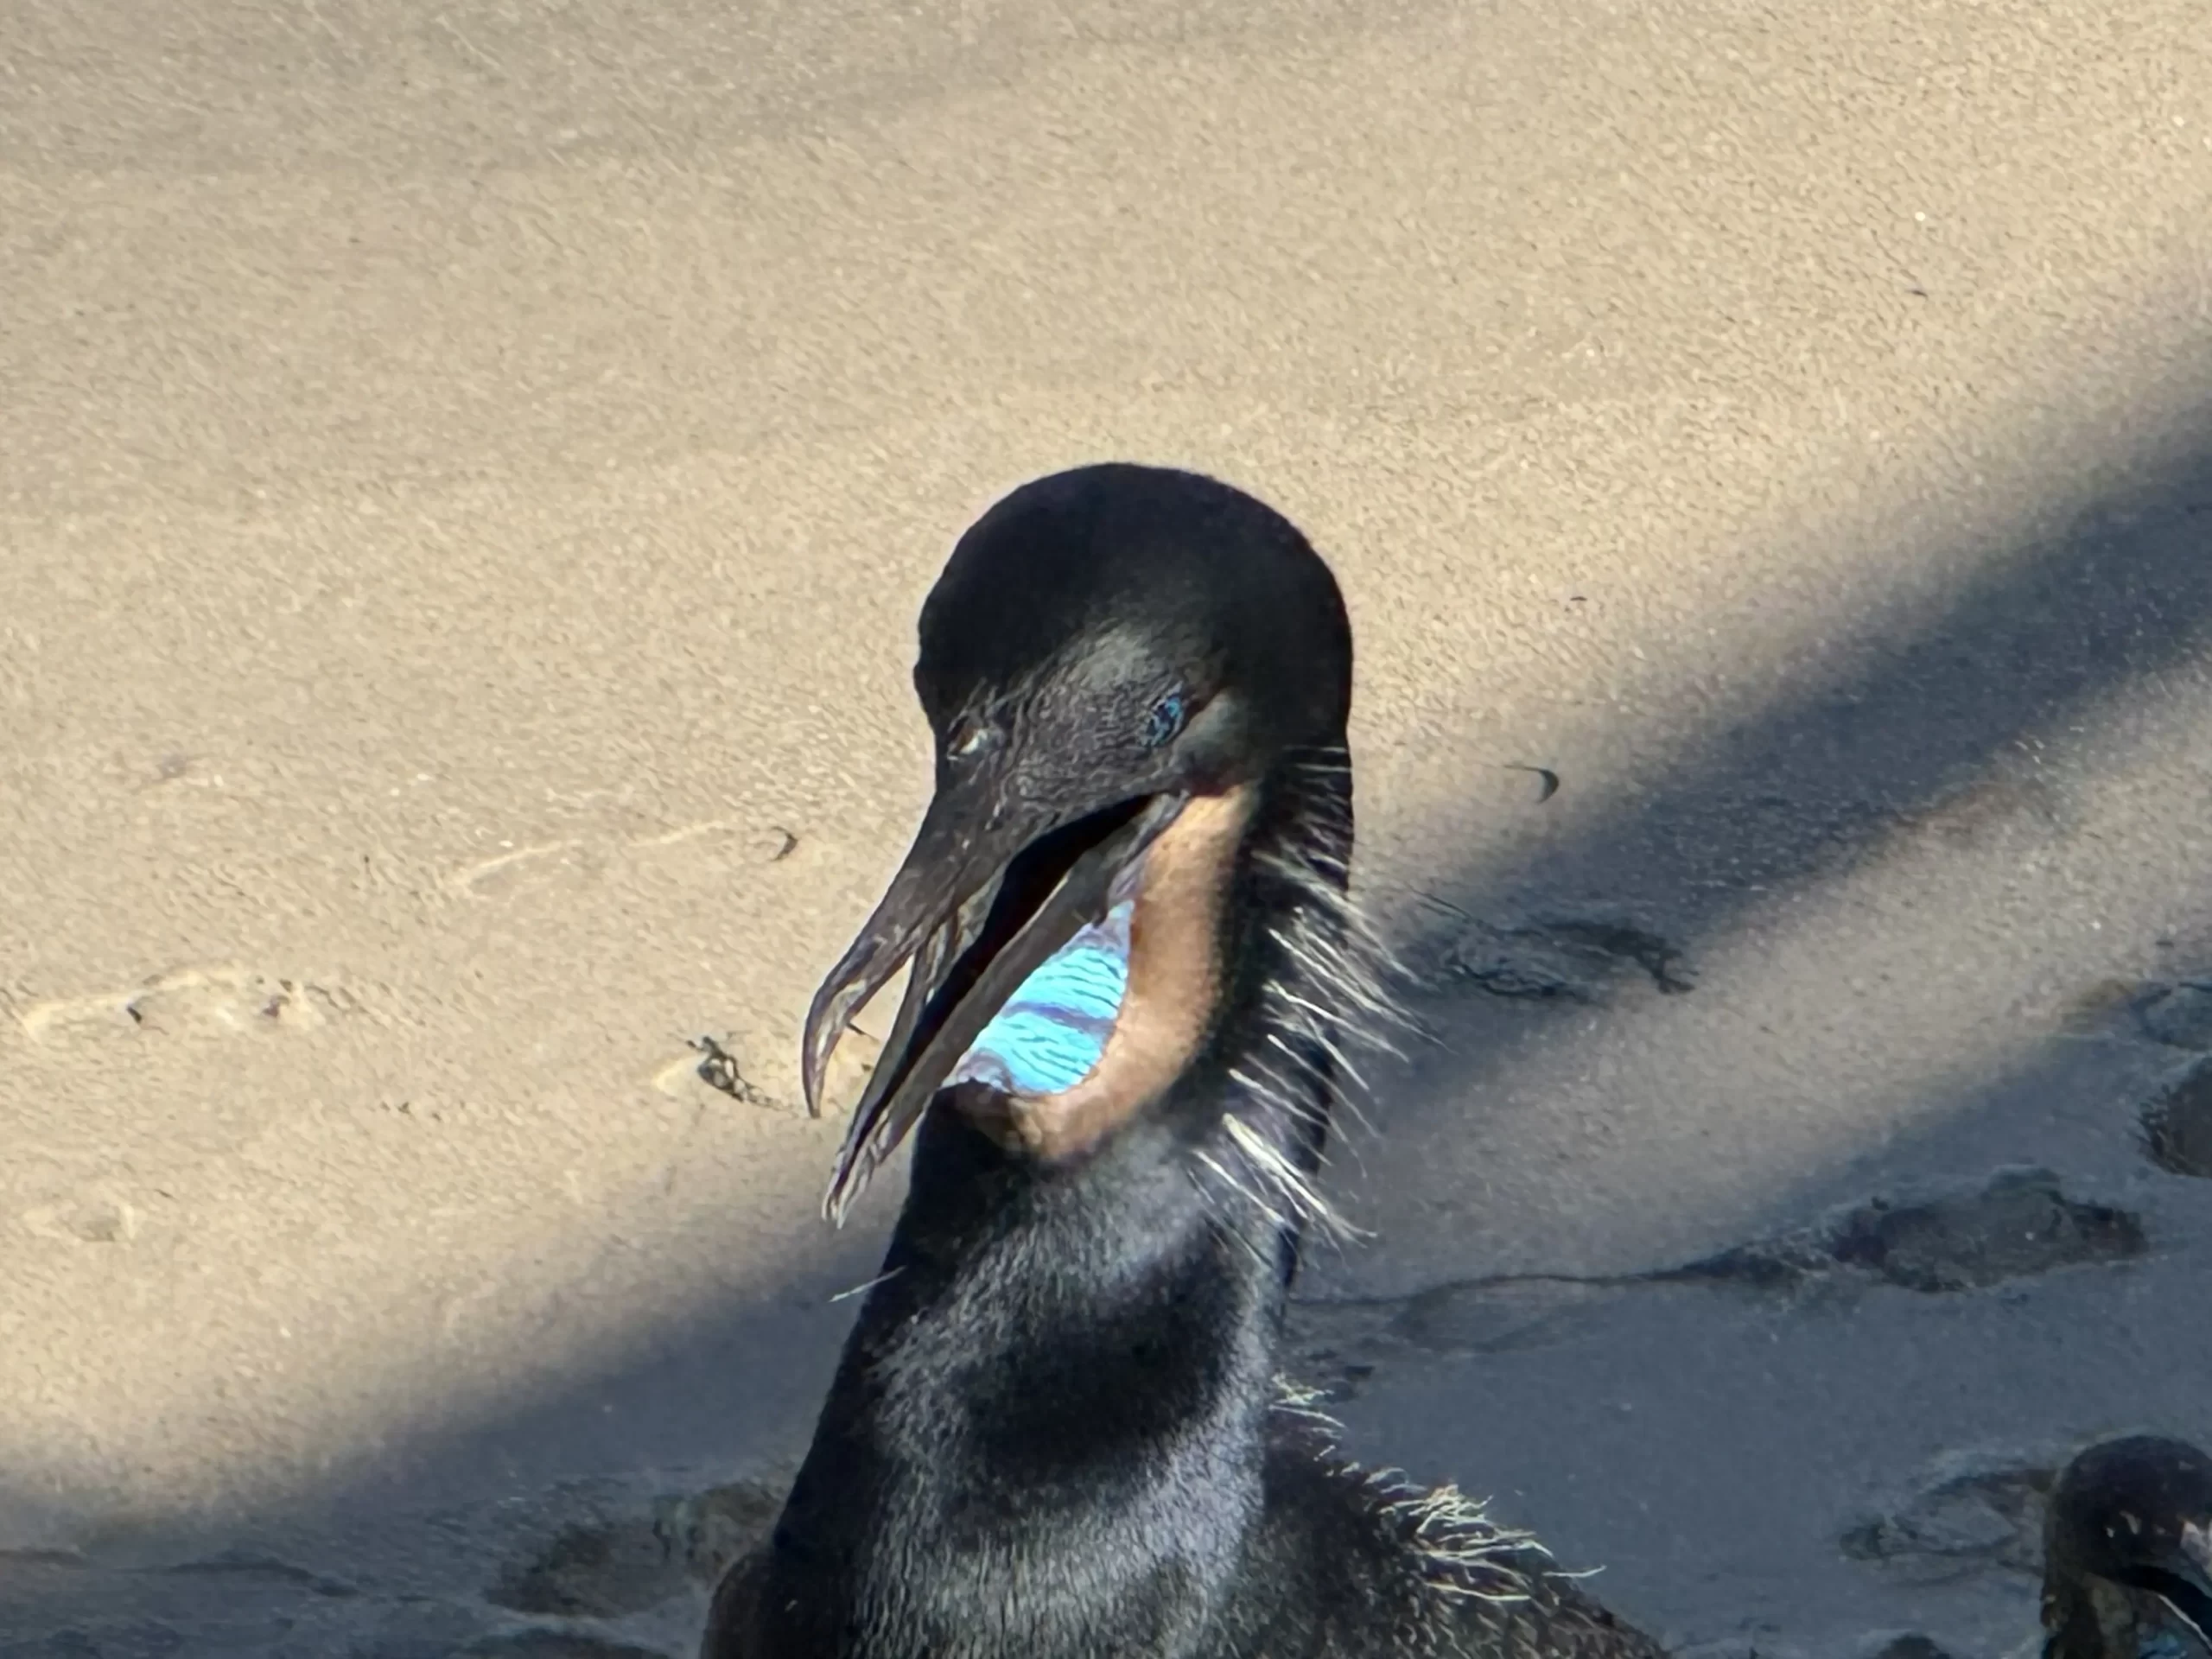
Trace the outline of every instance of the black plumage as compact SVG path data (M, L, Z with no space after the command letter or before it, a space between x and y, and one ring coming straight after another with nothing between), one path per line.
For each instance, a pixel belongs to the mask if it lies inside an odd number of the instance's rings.
M1104 1659L1104 1656L1527 1655L1643 1659L1658 1649L1591 1602L1531 1541L1494 1527L1454 1493L1383 1483L1342 1462L1317 1418L1276 1380L1278 1332L1302 1233L1327 1217L1311 1182L1357 1047L1385 1038L1392 1015L1376 950L1350 903L1351 636L1336 581L1302 535L1278 513L1227 485L1180 471L1102 465L1039 480L1002 499L963 537L923 610L915 685L937 739L936 793L904 868L814 1002L804 1058L810 1100L849 1015L908 961L906 1001L856 1113L827 1202L835 1216L911 1129L911 1184L878 1281L863 1303L802 1471L769 1544L734 1569L715 1598L704 1659ZM956 1062L1024 979L1109 905L1134 905L1127 991L1094 1071L1054 1096L1029 1097L955 1077Z
M2212 1458L2186 1442L2154 1436L2132 1436L2093 1445L2069 1463L2055 1487L2047 1513L2042 1615L2046 1631L2045 1659L2212 1659Z

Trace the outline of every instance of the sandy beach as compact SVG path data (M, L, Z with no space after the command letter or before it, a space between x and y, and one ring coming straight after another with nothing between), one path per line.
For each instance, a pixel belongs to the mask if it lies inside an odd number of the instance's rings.
M929 787L928 736L908 687L915 611L954 536L1003 489L1052 467L1118 456L1215 472L1295 518L1339 573L1357 633L1362 890L1408 964L1430 1033L1338 1147L1335 1196L1374 1236L1308 1264L1295 1356L1361 1453L1490 1496L1626 1614L1688 1651L1864 1659L1909 1632L1967 1659L2031 1641L2037 1512L2051 1467L2089 1435L2138 1427L2212 1441L2212 36L2201 1L1871 0L1855 6L1205 0L765 4L13 0L0 24L0 1655L8 1659L688 1655L712 1573L772 1512L895 1206L892 1179L836 1233L815 1209L842 1123L796 1108L800 1014L901 853Z

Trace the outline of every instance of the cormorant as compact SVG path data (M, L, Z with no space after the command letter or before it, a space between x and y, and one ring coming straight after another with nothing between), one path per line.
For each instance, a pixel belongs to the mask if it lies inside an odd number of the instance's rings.
M813 1001L804 1035L804 1086L816 1110L826 1059L857 1009L906 964L904 1002L855 1112L824 1204L833 1220L911 1129L914 1143L907 1197L772 1539L725 1577L711 1613L703 1659L1294 1659L1406 1654L1654 1659L1660 1649L1592 1601L1528 1536L1497 1528L1456 1493L1367 1473L1336 1457L1319 1419L1275 1377L1279 1326L1303 1228L1326 1218L1313 1180L1355 1050L1392 1018L1372 940L1350 906L1351 637L1337 582L1303 535L1275 511L1224 483L1183 471L1102 464L1038 479L1001 499L961 537L922 610L914 685L936 739L935 793L902 868Z
M2054 1491L2046 1518L2042 1618L2046 1632L2045 1659L2212 1659L2212 1458L2187 1442L2139 1435L2106 1441L2086 1449L2067 1466Z

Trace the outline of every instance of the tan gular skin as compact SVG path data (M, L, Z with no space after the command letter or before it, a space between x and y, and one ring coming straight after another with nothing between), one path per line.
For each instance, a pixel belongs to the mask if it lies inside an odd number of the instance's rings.
M1050 1096L1008 1095L972 1084L957 1096L960 1109L1001 1144L1052 1163L1084 1155L1160 1093L1185 1069L1204 1036L1218 995L1221 925L1234 858L1254 805L1255 789L1249 785L1192 800L1147 851L1132 921L1128 983L1119 1016L1097 1065L1074 1087Z

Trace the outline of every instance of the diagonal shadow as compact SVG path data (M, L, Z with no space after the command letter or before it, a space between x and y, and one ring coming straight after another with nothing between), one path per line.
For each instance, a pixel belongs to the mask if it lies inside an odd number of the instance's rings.
M1628 895L1690 939L1726 929L1776 888L1846 873L1900 822L1971 784L1998 758L2063 723L2070 711L2200 656L2212 635L2212 431L2196 447L2135 484L2125 495L2081 503L2071 532L1989 561L1951 601L1912 629L1881 641L1859 666L1707 739L1653 797L1615 803L1582 831L1477 888L1444 880L1436 894L1478 914L1490 903L1539 893L1573 903Z
M1465 1478L1578 1570L1602 1565L1599 1594L1668 1639L1826 1652L1837 1633L1916 1630L1948 1653L2011 1653L2034 1627L2038 1517L1993 1527L1969 1495L1951 1503L1952 1533L1893 1540L1885 1559L1851 1545L1868 1518L1910 1508L1953 1466L2048 1478L2075 1447L2107 1434L2155 1431L2212 1445L2212 1182L2152 1171L2144 1159L2136 1110L2174 1071L2177 1053L2135 1033L2123 1015L2094 1033L2050 1039L1994 1077L1948 1096L1924 1127L1854 1170L1850 1193L1961 1197L1990 1192L1993 1146L2009 1166L2050 1170L2069 1201L2115 1206L2142 1234L2124 1248L2055 1233L2023 1250L2002 1207L1960 1205L1947 1236L1915 1243L1975 1289L1931 1291L1843 1265L1764 1275L1715 1263L1693 1273L1441 1283L1409 1297L1305 1306L1293 1325L1301 1376L1357 1392L1339 1411L1362 1460ZM2212 869L2188 893L2212 909Z
M2200 665L2212 645L2212 431L2206 431L2115 493L2076 499L2069 531L1988 560L1949 599L1909 626L1868 643L1852 665L1702 739L1674 763L1657 791L1605 801L1571 832L1507 861L1428 877L1407 950L1455 1039L1446 1058L1420 1055L1376 1110L1386 1149L1380 1160L1354 1135L1351 1150L1378 1171L1418 1183L1419 1171L1386 1148L1431 1144L1506 1062L1512 1039L1531 1034L1523 1009L1454 980L1453 948L1487 923L1531 917L1624 918L1635 924L1641 967L1673 990L1677 965L1812 887L1833 886L1895 847L1899 833L1953 808L2007 810L2005 775L2093 708ZM2177 901L2202 872L2175 870ZM1556 1028L1538 1028L1535 1042L1558 1041Z
M1631 897L1687 942L1717 936L1790 887L1834 876L1868 855L1901 815L1927 808L2091 699L2108 697L2202 653L2212 637L2212 429L2120 492L2082 504L2073 531L1993 561L1951 602L1843 676L1711 736L1656 796L1621 802L1502 877L1443 877L1434 891L1473 915L1535 893L1568 902ZM327 1489L251 1516L235 1532L261 1540L377 1538L385 1558L405 1554L434 1512L473 1497L536 1494L564 1479L659 1466L704 1482L716 1471L776 1465L802 1446L851 1311L827 1298L870 1272L890 1205L879 1199L861 1228L825 1246L823 1270L736 1294L647 1350L580 1374L560 1390L466 1421L431 1421L397 1437L387 1460L337 1473ZM85 1579L9 1580L0 1561L1 1633L31 1632L86 1613ZM1487 1061L1479 1056L1390 1103L1389 1121L1415 1123L1461 1101ZM0 1478L0 1506L35 1503L37 1478ZM420 1594L437 1577L433 1566L412 1568Z

